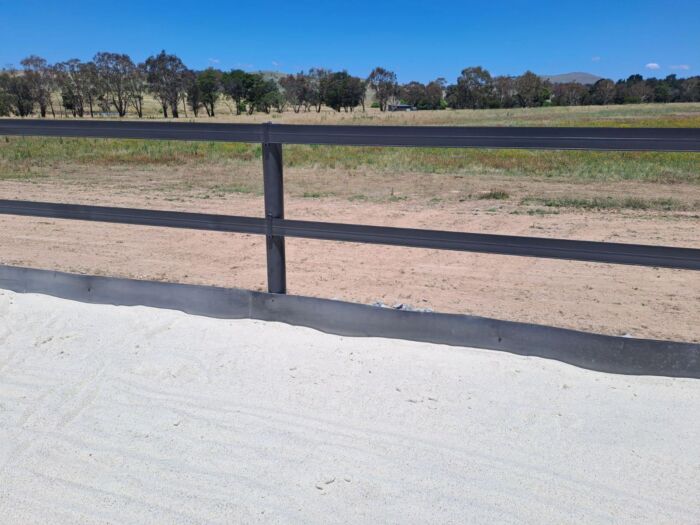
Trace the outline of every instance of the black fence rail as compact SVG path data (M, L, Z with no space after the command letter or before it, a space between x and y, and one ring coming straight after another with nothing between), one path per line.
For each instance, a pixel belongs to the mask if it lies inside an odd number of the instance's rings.
M173 140L263 143L374 146L536 149L559 149L617 151L700 151L700 128L639 128L495 127L301 125L275 124L226 124L119 121L39 120L0 119L0 135Z
M498 254L693 270L700 270L700 249L514 236L292 220L284 219L283 162L283 144L299 144L487 148L574 149L609 151L663 151L700 152L700 129L546 128L350 126L122 122L104 121L55 121L0 119L0 135L245 142L262 144L265 212L264 217L250 217L8 200L0 200L0 213L16 215L255 234L266 235L268 288L271 293L286 294L285 237L292 237Z
M124 224L265 235L276 237L290 237L449 250L621 264L625 264L693 270L700 270L700 250L685 248L544 238L458 232L320 222L274 218L269 219L238 216L110 207L7 200L0 200L0 213L26 216L80 220Z

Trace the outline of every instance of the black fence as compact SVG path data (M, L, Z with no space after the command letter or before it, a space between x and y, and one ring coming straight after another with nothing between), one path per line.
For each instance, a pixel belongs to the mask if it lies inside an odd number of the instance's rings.
M298 125L166 123L62 120L56 121L0 119L0 135L245 142L262 144L265 212L264 217L250 217L8 200L0 200L0 213L39 217L193 229L265 235L267 240L267 262L268 288L271 293L286 294L285 237L292 237L547 258L692 270L700 270L700 249L443 231L294 220L284 219L283 174L283 144L300 144L480 148L569 149L612 151L661 151L700 152L700 129L548 128L347 126Z

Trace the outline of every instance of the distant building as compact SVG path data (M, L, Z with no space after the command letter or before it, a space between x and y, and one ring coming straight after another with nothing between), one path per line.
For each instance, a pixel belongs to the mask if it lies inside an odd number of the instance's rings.
M416 111L416 107L408 104L389 104L388 107L388 111L392 112L397 111Z

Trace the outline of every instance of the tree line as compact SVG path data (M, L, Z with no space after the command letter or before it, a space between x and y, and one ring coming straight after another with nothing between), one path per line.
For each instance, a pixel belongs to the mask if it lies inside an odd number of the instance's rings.
M164 118L204 114L213 117L221 103L237 114L281 112L288 108L295 112L321 111L324 106L337 111L351 111L359 107L365 109L367 93L373 94L373 105L385 112L398 103L420 110L453 108L468 109L592 105L682 102L700 102L700 77L678 78L672 74L663 79L645 78L638 74L616 82L604 78L589 86L574 82L553 84L528 71L519 76L493 76L483 67L470 67L463 70L455 83L449 85L443 77L424 84L416 81L400 84L394 72L377 66L365 79L340 71L318 68L278 77L236 69L226 72L213 68L197 71L190 70L178 56L162 51L137 64L126 54L99 52L88 62L73 59L55 64L33 55L21 60L21 69L4 69L0 71L0 116L65 116L82 117L108 114L123 117L131 113L142 119L144 115L144 99L149 94L158 103Z

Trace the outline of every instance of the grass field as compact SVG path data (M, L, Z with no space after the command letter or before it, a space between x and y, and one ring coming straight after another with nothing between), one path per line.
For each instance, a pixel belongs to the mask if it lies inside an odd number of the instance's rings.
M217 108L217 115L214 119L201 115L195 120L190 112L182 120L208 122L214 121L227 122L258 122L273 121L289 123L302 123L388 125L514 126L528 126L651 127L700 127L700 104L696 103L620 105L616 106L585 106L480 110L456 110L383 113L376 109L368 107L366 111L338 112L325 108L320 112L295 113L290 110L280 113L245 115L235 115L227 104L220 103ZM147 100L145 104L145 118L161 120L161 114L158 105L153 101Z
M700 205L700 195L694 189L700 187L700 160L696 154L562 151L480 150L312 146L286 146L285 165L292 176L289 187L293 196L312 198L337 197L358 200L386 201L415 198L421 200L482 198L484 192L502 192L505 201L513 194L506 189L515 182L531 181L535 185L577 184L583 194L591 183L597 188L593 195L556 195L556 199L542 191L523 194L523 204L534 203L538 198L548 207L572 206L591 210L616 208L696 210ZM199 176L186 183L204 197L212 193L261 193L262 185L259 169L261 150L260 145L214 143L121 140L31 138L5 137L0 139L0 179L32 181L49 177L59 177L80 167L111 171L135 168L158 171L187 167ZM370 110L366 113L291 113L232 117L224 114L213 120L250 122L274 118L284 122L364 123L381 124L526 125L700 126L700 104L628 106L469 111L440 111L388 114ZM603 183L626 183L645 183L647 188L663 187L658 198L653 194L623 199L606 194ZM207 170L230 172L231 176L224 180L208 181ZM181 189L177 179L172 180L173 189ZM487 188L489 179L499 187Z

